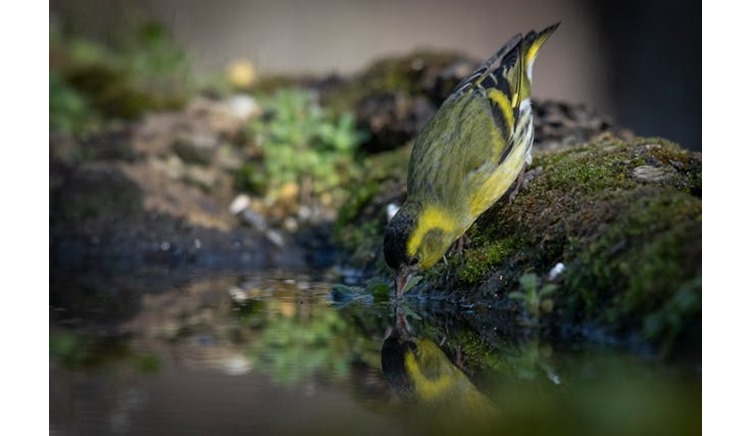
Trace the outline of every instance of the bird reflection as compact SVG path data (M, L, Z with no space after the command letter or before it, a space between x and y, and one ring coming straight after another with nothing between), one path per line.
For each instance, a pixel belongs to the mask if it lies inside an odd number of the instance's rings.
M395 325L384 342L381 351L382 370L387 381L392 388L402 398L419 404L465 415L474 415L489 416L495 412L495 405L477 389L464 372L453 363L434 341L416 336L413 332L401 308L397 306L395 310Z

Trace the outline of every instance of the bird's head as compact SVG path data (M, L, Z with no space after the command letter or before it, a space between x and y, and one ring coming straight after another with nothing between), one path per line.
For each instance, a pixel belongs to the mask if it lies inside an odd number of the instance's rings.
M411 276L418 271L424 271L436 264L445 253L456 238L454 234L455 225L446 214L442 214L430 207L424 207L420 204L407 201L399 210L387 227L384 239L384 256L386 262L396 275L397 296L401 296Z

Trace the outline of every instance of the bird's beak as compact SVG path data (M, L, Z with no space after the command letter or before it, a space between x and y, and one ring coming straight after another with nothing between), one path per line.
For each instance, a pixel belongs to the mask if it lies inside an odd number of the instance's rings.
M406 287L409 282L412 275L410 271L406 269L402 269L397 272L396 283L396 295L399 299L403 294Z

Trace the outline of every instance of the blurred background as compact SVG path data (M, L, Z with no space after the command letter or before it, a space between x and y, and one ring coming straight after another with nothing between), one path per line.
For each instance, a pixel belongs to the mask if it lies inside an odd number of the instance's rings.
M479 60L487 58L513 34L543 27L561 20L562 26L548 44L536 67L534 97L584 104L598 112L613 116L617 124L631 129L640 136L664 136L694 150L701 150L700 67L700 5L676 0L644 0L601 2L590 0L537 0L520 2L479 0L451 1L442 0L382 1L323 0L312 2L302 0L262 1L227 0L219 2L196 0L116 0L101 2L94 0L50 1L51 25L68 34L82 35L106 45L120 44L121 29L148 18L160 22L186 54L191 66L191 75L208 76L219 74L239 60L249 61L260 74L351 74L365 69L372 61L387 56L405 54L420 48L458 51Z

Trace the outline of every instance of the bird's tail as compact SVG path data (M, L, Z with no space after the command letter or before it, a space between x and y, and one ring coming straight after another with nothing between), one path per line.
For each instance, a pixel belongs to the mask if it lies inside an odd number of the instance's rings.
M526 73L527 78L531 83L533 65L541 47L560 25L560 21L546 28L539 32L531 31L525 36L522 42L523 62L524 70Z

